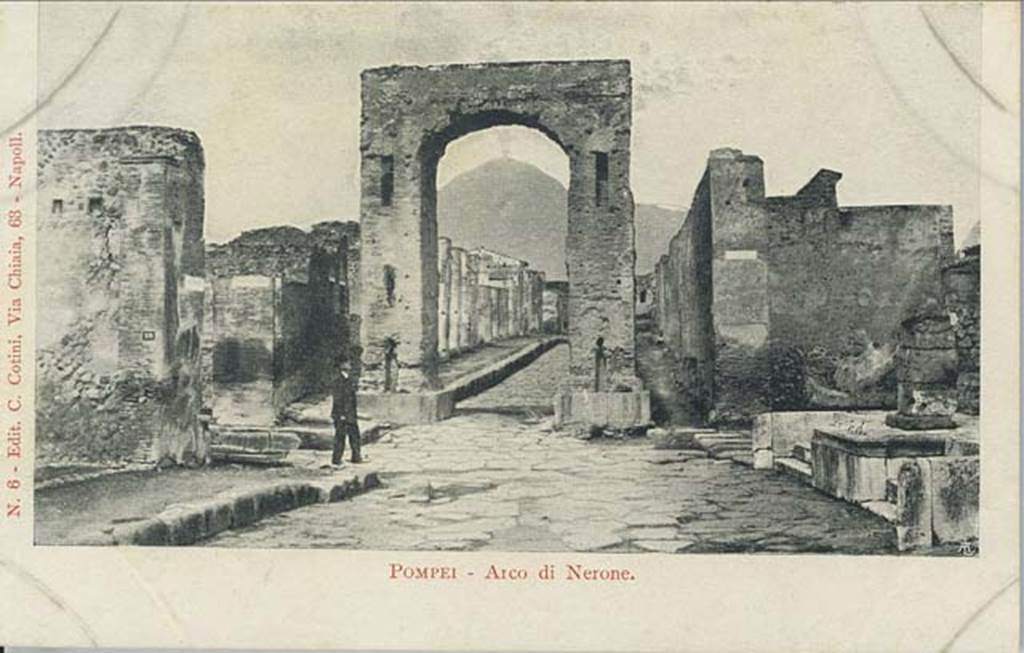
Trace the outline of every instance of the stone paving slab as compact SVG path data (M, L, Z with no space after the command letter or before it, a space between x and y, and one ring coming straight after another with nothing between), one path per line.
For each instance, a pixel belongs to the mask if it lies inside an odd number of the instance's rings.
M711 459L705 451L656 449L656 438L584 439L551 428L550 420L521 409L552 393L567 365L567 348L561 345L498 386L470 400L475 406L442 423L402 427L389 433L367 451L386 489L340 504L318 504L270 517L250 527L225 532L202 544L223 547L324 547L396 550L589 551L639 553L776 552L895 553L895 538L890 524L860 508L831 498L785 475L757 471L727 459Z

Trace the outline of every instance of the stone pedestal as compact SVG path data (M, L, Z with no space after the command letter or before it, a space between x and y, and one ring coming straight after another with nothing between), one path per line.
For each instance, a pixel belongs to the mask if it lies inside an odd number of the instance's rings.
M416 424L440 421L453 416L455 405L454 394L450 391L433 391L429 392L405 393L359 393L358 398L358 406L359 414L372 418L377 421L385 421L394 424Z
M945 456L953 440L943 432L920 432L908 433L887 429L870 429L865 432L847 431L836 429L816 429L811 444L813 484L815 488L833 496L856 503L886 500L886 480L897 478L900 466L909 459Z
M925 304L916 315L903 323L896 363L898 387L897 412L887 416L886 423L895 428L913 431L954 428L953 416L957 408L957 384L958 370L954 331L948 316L932 301Z
M570 424L579 424L591 426L619 428L632 428L646 426L651 423L650 412L650 393L646 391L614 392L570 391L557 395L554 402L555 414L555 425L559 427Z

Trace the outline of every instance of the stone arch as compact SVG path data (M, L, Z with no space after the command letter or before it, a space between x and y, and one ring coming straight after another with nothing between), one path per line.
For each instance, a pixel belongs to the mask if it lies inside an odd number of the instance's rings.
M516 125L537 129L561 147L569 159L570 179L566 252L569 282L570 386L588 389L593 380L593 342L601 336L608 352L607 375L609 387L640 389L635 373L633 200L629 188L631 101L630 67L628 61L569 61L551 62L393 67L365 70L362 75L361 171L362 293L363 392L384 392L384 352L388 348L401 364L400 386L388 390L414 393L437 388L437 279L436 170L447 145L461 136L495 126ZM390 299L382 281L385 268L394 271Z

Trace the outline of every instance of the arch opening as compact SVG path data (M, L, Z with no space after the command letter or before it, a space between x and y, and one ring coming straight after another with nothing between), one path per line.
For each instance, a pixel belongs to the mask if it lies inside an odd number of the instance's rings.
M446 130L445 134L463 134L424 153L429 156L442 152L423 179L423 218L433 223L437 242L437 359L444 360L506 339L568 332L568 267L567 263L569 159L564 148L543 130L528 126L501 124L468 132L463 128Z

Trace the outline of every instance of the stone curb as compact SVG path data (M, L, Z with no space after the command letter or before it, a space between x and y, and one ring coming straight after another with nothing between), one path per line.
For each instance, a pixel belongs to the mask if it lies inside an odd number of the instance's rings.
M95 545L162 546L186 546L214 536L227 530L244 527L270 516L317 503L327 503L345 500L380 486L379 475L375 472L370 472L361 478L357 474L345 480L336 479L327 481L282 481L259 487L225 491L207 500L170 506L154 517L145 520L117 526L81 544Z
M59 477L40 482L34 484L35 491L59 487L70 484L82 482L112 475L152 470L155 466L151 464L131 464L112 468L104 468L96 471L82 472Z
M535 343L524 346L513 353L478 370L469 373L452 381L443 388L442 392L451 392L455 402L467 399L483 392L499 384L513 374L525 368L549 350L560 344L568 342L564 336L548 337Z

